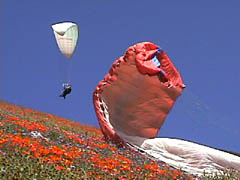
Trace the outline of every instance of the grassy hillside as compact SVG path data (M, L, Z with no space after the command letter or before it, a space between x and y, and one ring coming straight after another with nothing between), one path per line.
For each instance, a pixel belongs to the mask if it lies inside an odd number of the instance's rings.
M121 180L134 179L195 179L178 170L171 168L165 164L158 164L140 154L136 153L126 148L118 148L114 145L105 141L101 132L98 128L88 126L49 114L29 109L24 107L13 105L0 101L0 179L3 180L19 179L44 180L52 179L56 180L85 179L117 179Z

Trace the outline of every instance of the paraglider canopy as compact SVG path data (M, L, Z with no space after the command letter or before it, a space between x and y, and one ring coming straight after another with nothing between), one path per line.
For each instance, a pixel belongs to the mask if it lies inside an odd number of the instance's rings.
M165 120L168 114L173 107L178 98L186 87L180 73L170 59L165 51L156 45L150 42L143 42L134 45L128 48L124 56L122 56L114 62L109 72L97 86L93 94L93 101L96 114L102 131L105 137L118 145L131 147L135 150L147 155L156 160L162 161L175 168L180 168L185 171L200 176L207 173L213 174L222 173L220 170L226 171L226 168L240 171L240 157L226 152L202 145L184 140L172 138L157 138L158 132Z
M72 22L63 22L61 23L53 24L52 27L58 46L61 52L65 57L69 59L71 58L73 54L77 43L78 37L78 25Z
M142 42L128 48L124 56L121 57L113 63L112 67L109 72L98 85L93 95L94 105L100 126L106 138L121 143L124 138L120 134L124 133L125 135L145 138L153 138L157 136L159 130L163 124L165 119L172 108L175 102L182 92L185 87L182 78L180 74L167 55L166 52L153 43L147 42Z

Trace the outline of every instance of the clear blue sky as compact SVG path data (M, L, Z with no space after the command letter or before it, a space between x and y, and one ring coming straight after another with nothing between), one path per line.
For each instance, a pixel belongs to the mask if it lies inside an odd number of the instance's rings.
M166 136L182 138L217 147L240 152L239 134L240 80L239 68L240 64L240 20L239 1L201 0L203 1L177 0L168 1L158 0L120 0L116 1L108 0L70 0L66 1L56 0L44 0L40 1L24 0L2 0L0 6L0 98L5 101L67 118L81 123L98 126L92 102L92 94L98 82L105 76L114 60L123 55L128 46L144 41L151 41L161 46L168 54L181 73L187 87L172 110L158 136ZM72 58L72 83L73 89L72 93L66 100L60 99L58 95L62 89L61 85L64 75L63 71L65 58L61 54L57 47L51 27L51 24L62 21L74 21L79 25L80 29L79 43Z

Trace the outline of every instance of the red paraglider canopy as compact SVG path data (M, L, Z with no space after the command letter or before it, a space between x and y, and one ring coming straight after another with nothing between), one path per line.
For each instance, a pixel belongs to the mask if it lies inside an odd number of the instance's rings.
M93 96L94 106L99 123L105 137L118 143L125 143L119 134L123 133L129 136L134 136L146 138L153 138L157 136L159 130L163 124L167 115L173 106L176 100L180 95L185 87L180 74L165 52L156 45L149 42L142 42L128 48L124 56L121 57L114 62L109 72L102 81L100 81L94 92Z
M164 162L175 168L180 168L187 172L201 176L206 173L222 173L220 169L225 170L228 168L240 171L240 157L226 152L195 143L175 138L156 138L159 130L163 124L165 119L185 87L180 74L167 55L164 51L154 44L149 42L143 42L129 47L124 56L114 62L109 72L105 77L98 85L93 95L95 109L102 131L106 138L120 145L128 145L135 150L140 150L153 158Z

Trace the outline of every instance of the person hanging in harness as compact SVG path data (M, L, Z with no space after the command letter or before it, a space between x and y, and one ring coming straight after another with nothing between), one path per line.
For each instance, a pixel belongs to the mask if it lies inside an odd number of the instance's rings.
M66 83L64 83L63 86L64 90L62 92L59 96L59 97L63 97L65 100L66 96L66 95L70 94L72 90L72 86L70 84Z

